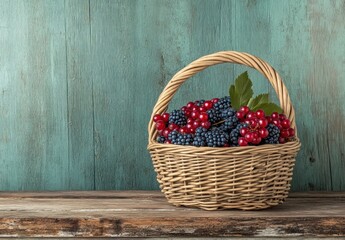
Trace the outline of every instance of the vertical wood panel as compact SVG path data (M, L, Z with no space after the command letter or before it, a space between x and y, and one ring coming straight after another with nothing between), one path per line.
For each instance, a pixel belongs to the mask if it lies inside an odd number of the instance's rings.
M65 1L66 47L67 56L66 64L68 83L68 110L69 144L69 173L70 171L68 189L94 189L94 166L93 111L93 97L92 88L93 84L92 73L91 42L91 21L89 1L82 0ZM101 75L95 78L96 81L101 81Z
M4 27L0 28L5 44L0 46L2 69L1 90L2 94L1 105L1 122L2 126L1 139L1 171L0 177L2 181L1 190L64 189L69 175L67 171L68 159L68 140L67 129L66 76L65 61L66 57L64 37L64 7L62 1L2 1L1 5L8 11L2 13Z
M156 189L157 185L150 158L146 149L147 139L147 124L155 101L168 81L179 69L200 56L222 50L231 49L249 52L266 60L276 68L283 78L296 109L299 133L303 146L297 160L293 181L293 190L345 190L344 130L345 118L345 82L341 80L345 73L345 2L340 0L332 1L265 0L261 1L189 0L102 1L64 0L53 1L37 0L0 0L0 165L0 190L110 189ZM189 80L179 90L172 101L170 110L190 100L226 95L228 86L234 76L247 69L226 64L207 69ZM254 71L250 71L257 92L272 90L261 76Z

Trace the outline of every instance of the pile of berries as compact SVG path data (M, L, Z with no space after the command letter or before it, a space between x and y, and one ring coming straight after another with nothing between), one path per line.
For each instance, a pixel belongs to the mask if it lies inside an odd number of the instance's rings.
M290 122L284 114L273 113L269 116L266 116L263 110L251 111L248 106L243 106L237 112L231 105L230 97L227 96L222 98L216 98L209 100L201 100L188 103L180 109L174 110L170 113L157 114L153 118L156 128L159 133L157 140L158 143L164 143L182 145L189 145L199 147L207 146L208 147L220 147L241 146L284 143L292 140L295 135L294 129L290 127Z

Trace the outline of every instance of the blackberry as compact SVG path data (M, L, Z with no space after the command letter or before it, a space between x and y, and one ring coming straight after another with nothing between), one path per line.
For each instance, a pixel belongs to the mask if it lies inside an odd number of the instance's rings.
M268 138L263 139L263 143L268 144L278 144L279 142L280 131L278 127L273 124L269 124L266 128L268 130L269 134L267 137Z
M168 136L168 140L170 140L172 144L181 145L191 145L193 141L193 135L191 134L182 134L175 130L171 132L170 132Z
M221 119L221 117L219 113L216 109L212 108L206 111L208 112L206 112L208 115L208 121L212 124L219 122Z
M227 144L229 139L229 135L225 132L216 128L214 128L214 129L205 133L205 137L207 146L210 147L222 147L226 144Z
M158 143L164 143L166 140L167 139L163 136L158 136L157 139L156 139Z
M183 111L181 110L174 110L170 113L169 120L169 124L172 123L176 124L180 126L183 126L187 124L187 119Z
M231 131L233 129L238 125L239 121L236 115L236 110L233 109L233 108L230 108L226 109L221 112L221 116L223 120L225 120L223 124L222 125L223 129L227 131Z
M205 134L207 133L207 129L206 129L202 127L198 127L195 132L195 134L194 139L192 144L195 146L199 147L204 146L206 146L206 141Z
M229 108L230 106L231 108L231 101L229 96L224 96L226 97L220 98L218 102L214 103L213 108L220 112L221 111Z
M236 126L237 127L233 129L230 134L230 144L233 146L238 146L238 139L240 136L240 132L241 128L246 127L248 127L248 125L244 123L240 123Z

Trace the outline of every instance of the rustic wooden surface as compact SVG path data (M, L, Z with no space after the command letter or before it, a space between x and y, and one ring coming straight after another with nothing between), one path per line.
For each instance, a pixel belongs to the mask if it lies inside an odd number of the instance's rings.
M299 133L303 146L297 159L292 186L293 191L319 190L338 191L345 190L345 157L344 152L345 130L345 67L345 2L341 0L269 0L263 1L245 0L241 1L233 0L147 0L143 1L105 0L0 0L0 190L63 190L158 189L149 155L146 150L147 138L146 126L156 99L171 76L188 63L200 56L221 50L235 50L249 52L266 60L277 69L289 90L296 111ZM239 66L221 65L207 70L187 82L176 95L171 108L179 106L189 100L226 95L229 83L235 76L246 69ZM254 71L250 71L256 91L272 91L265 80Z
M169 204L161 193L156 191L96 191L92 192L62 192L22 193L4 192L0 193L0 237L202 237L324 237L345 236L345 193L304 193L292 194L285 203L271 209L258 211L206 211L192 208L176 207Z

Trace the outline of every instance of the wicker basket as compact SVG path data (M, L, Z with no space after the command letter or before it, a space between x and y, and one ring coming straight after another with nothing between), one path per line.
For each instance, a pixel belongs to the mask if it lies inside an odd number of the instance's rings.
M264 75L272 85L278 96L282 109L291 121L291 126L296 128L294 110L288 92L279 75L272 67L259 58L246 53L230 51L223 51L199 58L178 72L170 81L160 95L152 114L148 129L149 133L149 143L148 147L161 189L170 203L177 206L198 207L206 210L229 209L241 209L246 210L263 209L280 204L287 198L290 186L295 158L300 148L300 142L297 136L297 128L295 141L282 144L270 144L257 146L216 148L204 147L184 146L169 144L160 144L156 142L157 133L152 118L155 114L161 114L166 111L169 103L180 86L190 77L210 66L223 63L235 63L252 67Z

